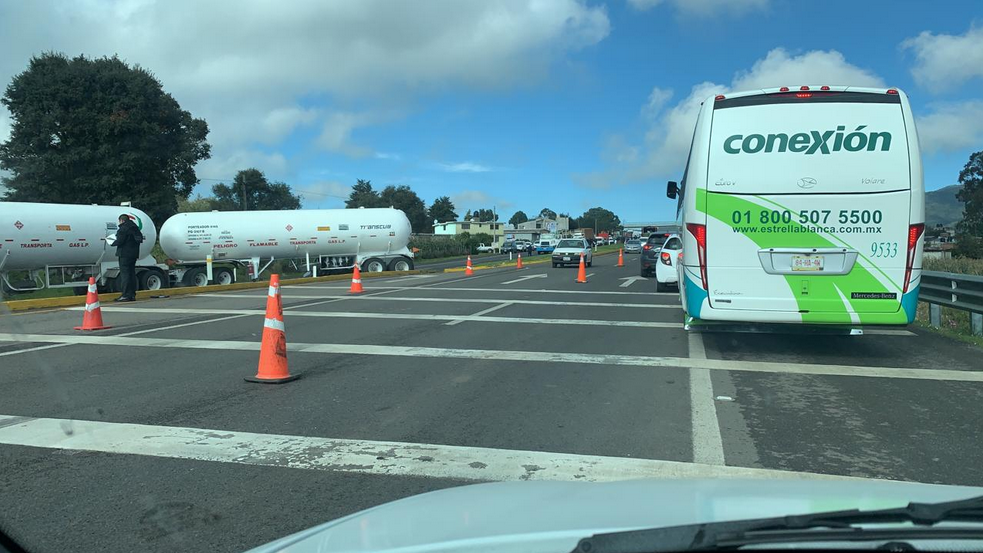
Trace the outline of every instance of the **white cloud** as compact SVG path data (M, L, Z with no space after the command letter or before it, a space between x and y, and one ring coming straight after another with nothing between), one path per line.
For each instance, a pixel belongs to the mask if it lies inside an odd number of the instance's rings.
M484 209L491 209L495 207L501 221L504 211L513 208L515 204L509 200L493 196L479 190L464 190L450 196L451 200L455 204L455 209L462 217L467 210Z
M432 165L438 169L447 172L461 172L478 173L489 172L493 170L491 167L476 163L470 162L448 163L439 162Z
M642 114L648 117L653 117L657 116L665 105L671 98L673 94L673 90L654 87L646 103L642 106L641 110Z
M280 152L268 153L255 150L239 149L226 155L215 156L198 164L197 173L198 177L204 180L203 184L210 190L211 186L220 180L228 183L234 178L238 171L250 168L255 168L261 171L271 180L289 180L290 172L288 160Z
M763 9L769 4L769 0L628 0L629 5L638 10L645 11L664 3L668 3L681 13L687 15L710 16L722 13L739 13L756 9Z
M12 129L12 122L10 119L10 114L6 108L7 107L0 106L0 143L5 142L9 139Z
M348 198L351 192L351 186L343 184L337 181L318 181L313 183L302 185L295 187L295 191L305 196L306 203L315 203L326 202L330 200L343 200Z
M351 142L352 131L358 127L373 123L373 117L366 114L342 112L334 112L327 116L321 133L317 141L319 146L332 152L341 153L350 157L361 158L372 154L372 150L368 147L356 145Z
M921 148L924 153L932 153L938 151L956 151L966 148L975 147L983 142L983 99L934 105L934 110L925 115L916 117L916 124Z
M265 116L262 122L263 133L256 140L269 144L277 144L299 126L306 125L313 123L319 112L315 109L304 109L297 106L275 108Z
M401 154L381 152L377 152L373 155L376 159L380 159L394 161L400 161L402 158Z
M667 109L659 105L658 117L652 117L650 108L654 97L656 105L668 99L666 90L656 87L642 108L642 115L649 124L641 144L633 144L619 135L608 139L603 148L602 159L609 165L604 171L572 175L574 182L588 188L607 188L613 185L649 181L657 177L680 177L684 167L701 103L710 96L735 91L776 87L785 85L818 84L883 87L884 83L878 76L867 70L851 64L837 51L811 51L797 56L791 55L782 48L776 48L754 64L750 70L738 72L728 86L707 81L693 86L686 97Z
M972 78L983 77L983 28L974 26L961 35L933 34L927 31L904 41L900 45L903 50L910 50L914 52L916 60L911 72L918 83L934 91L940 91L947 87L958 85Z
M786 85L816 84L885 87L884 81L870 71L848 63L840 52L834 50L826 51L811 51L798 56L790 55L784 48L777 48L770 51L765 58L757 61L750 71L740 73L735 77L730 90L747 90Z
M94 57L117 54L126 62L150 69L187 111L208 121L213 154L224 158L257 143L275 144L299 125L315 123L316 114L296 106L304 98L322 98L336 111L385 112L412 104L414 97L456 86L493 90L545 80L551 64L567 52L597 44L611 29L604 7L588 6L579 0L528 0L393 2L386 0L298 0L285 4L260 0L239 0L231 10L229 3L189 0L83 1L34 0L0 3L0 85L25 69L31 56L50 51ZM372 149L348 143L354 124L324 131L323 141L340 151L362 155Z

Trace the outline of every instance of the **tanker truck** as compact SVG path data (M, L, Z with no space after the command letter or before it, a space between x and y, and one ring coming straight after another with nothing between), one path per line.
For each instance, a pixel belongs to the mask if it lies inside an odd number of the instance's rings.
M44 288L73 288L80 293L84 293L89 277L95 277L101 291L115 291L119 268L113 243L119 217L123 213L132 219L146 238L141 245L137 270L139 289L159 289L168 286L169 278L165 266L157 265L151 251L156 241L156 229L153 222L145 213L126 204L121 206L79 205L15 202L0 202L0 286L5 294L34 291Z
M413 253L407 248L412 228L405 214L400 210L389 208L360 208L354 209L255 211L221 211L182 213L172 216L161 226L160 241L162 249L170 258L172 282L192 286L201 286L209 283L228 284L235 280L235 266L245 267L249 278L256 279L276 260L302 260L310 274L349 270L357 263L361 270L371 272L413 270Z

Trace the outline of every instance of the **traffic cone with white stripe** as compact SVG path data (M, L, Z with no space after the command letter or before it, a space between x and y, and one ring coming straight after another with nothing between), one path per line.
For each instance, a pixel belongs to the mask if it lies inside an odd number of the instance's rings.
M578 275L575 282L580 283L587 283L586 271L585 262L585 258L583 253L581 253L580 258L579 268Z
M466 263L465 275L470 276L474 274L473 268L472 265L471 257L472 256L468 255Z
M617 267L624 267L623 248L619 250L619 255L617 265Z
M291 381L297 379L299 375L289 375L286 351L285 329L282 312L282 302L280 292L279 275L273 274L270 281L259 362L257 375L253 377L246 377L245 380L249 382L277 384Z
M523 267L521 253L519 253L517 259L517 263L516 268L518 269L522 269Z
M104 325L101 313L101 308L96 283L94 277L90 277L89 279L85 310L82 325L74 327L74 330L80 330L87 331L107 329L112 327Z
M350 294L358 294L364 292L361 282L360 269L356 261L353 272L350 290L349 291Z

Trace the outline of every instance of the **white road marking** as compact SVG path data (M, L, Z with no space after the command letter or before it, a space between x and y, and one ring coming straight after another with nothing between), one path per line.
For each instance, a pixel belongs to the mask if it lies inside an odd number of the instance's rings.
M208 323L218 322L233 319L249 316L240 314L230 316L183 323L172 325L118 334L115 336L133 336L147 333L167 330ZM7 352L0 353L0 356L5 356L70 346L72 343L61 343L42 346ZM78 310L76 307L72 310Z
M725 460L721 435L715 405L711 379L709 370L704 368L693 368L689 371L690 384L693 455L694 462L711 465L725 465ZM694 332L688 332L689 358L697 362L706 361L707 357L701 334Z
M94 421L0 415L0 444L73 451L86 451L262 466L390 476L405 476L484 481L510 481L527 480L599 482L648 478L733 478L823 480L872 480L843 476L753 468L717 466L658 460L431 444L343 439Z
M394 345L300 343L288 341L288 351L298 353L306 353L489 360L500 361L526 361L638 367L647 369L670 368L702 369L730 371L880 378L900 378L922 380L966 382L983 382L983 371L965 371L946 369L931 369L810 364L803 363L721 360L714 359L700 360L677 357L638 356L611 354L440 348ZM260 341L207 340L168 338L126 337L107 335L61 335L0 333L0 342L62 343L130 347L147 347L242 351L259 351Z
M623 283L619 286L625 288L640 280L645 281L649 280L645 277L637 276L630 277L623 277L618 280L623 280L627 281Z
M454 315L399 313L347 312L294 311L289 311L289 317L338 318L353 319L387 319L439 321L467 321L505 323L516 323L556 325L632 327L641 328L682 328L683 323L613 320L506 317L490 317L471 315ZM220 315L264 315L266 310L252 309L165 308L120 307L106 307L103 311L114 313L134 312L141 313ZM318 303L295 306L293 308L310 307ZM75 307L70 310L80 310L85 308ZM338 299L319 303L329 303Z
M373 287L377 289L410 290L464 291L467 292L498 292L511 293L515 292L553 294L622 295L665 296L678 296L678 292L650 292L616 291L576 290L525 289L512 289L476 288L454 287L432 288L427 285L428 287L421 286L417 287ZM343 289L338 287L311 285L299 285L311 288L326 289Z
M584 276L588 279L589 279L595 275L595 273L588 273Z
M648 309L652 308L681 309L678 304L613 303L607 302L567 302L561 301L497 299L479 298L441 298L419 297L396 297L376 298L366 295L354 295L337 299L356 301L371 300L392 302L394 301L452 303L476 303L499 304L505 301L515 304L584 307L640 308ZM283 300L308 299L327 299L328 297L321 295L300 295L290 294L285 296ZM259 295L233 294L223 294L212 297L218 297L240 299L254 299L264 297Z
M531 279L542 278L546 278L549 276L545 274L537 274L525 276L512 280L500 283L500 284L504 285L517 283L525 281Z
M510 302L506 302L486 309L478 312L471 315L471 317L478 317L495 311L506 307L512 304ZM445 323L445 326L453 326L465 322L465 320L461 319L457 319L452 321Z

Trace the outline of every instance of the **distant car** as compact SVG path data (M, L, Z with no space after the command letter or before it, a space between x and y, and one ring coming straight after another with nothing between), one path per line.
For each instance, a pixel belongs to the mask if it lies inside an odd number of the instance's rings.
M536 247L536 254L545 254L552 253L555 248L555 242L552 240L540 240Z
M677 266L679 263L679 257L682 251L682 242L679 235L673 234L668 238L660 249L658 261L655 265L656 289L659 293L668 290L669 285L675 285L678 289L678 279Z
M478 253L494 253L496 248L492 245L487 245L481 242L476 249Z
M534 253L535 249L531 241L524 240L517 240L515 243L517 252L524 252L529 254Z
M592 251L586 239L580 238L571 238L569 239L563 239L558 242L552 253L552 266L555 267L573 264L579 265L581 255L583 254L586 266L592 266Z
M640 240L634 239L630 239L625 242L624 249L624 253L641 253L642 249L642 244Z
M659 256L664 239L653 235L647 241L642 244L640 262L640 275L644 277L649 277L653 275L659 260Z

